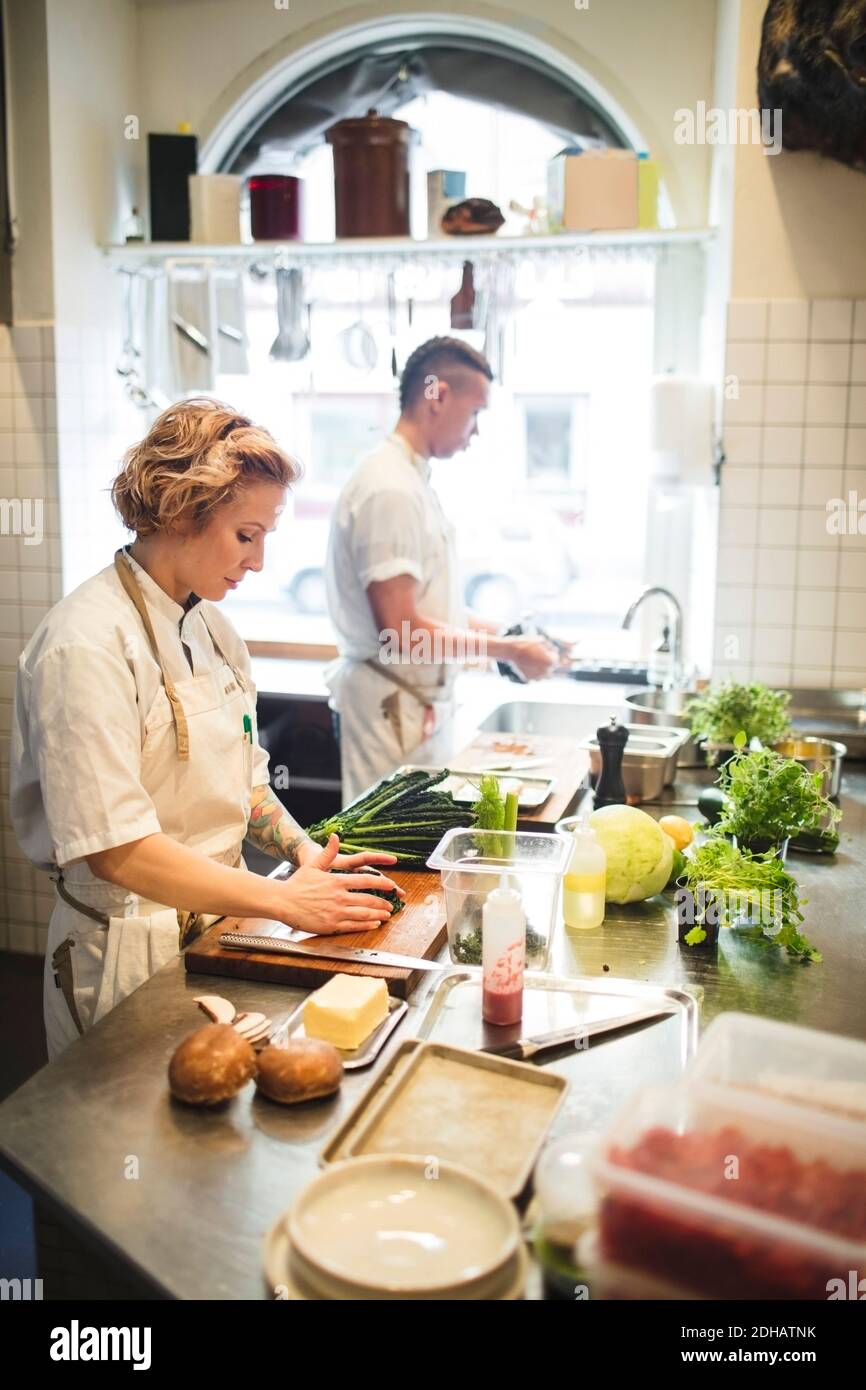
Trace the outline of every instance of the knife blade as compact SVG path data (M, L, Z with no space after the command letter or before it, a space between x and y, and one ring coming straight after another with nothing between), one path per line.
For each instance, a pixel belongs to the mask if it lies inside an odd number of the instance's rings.
M656 1006L656 1007L580 1025L573 1025L548 1033L519 1039L506 1043L483 1046L480 1051L495 1056L525 1061L529 1060L540 1052L587 1039L611 1036L615 1033L669 1016L674 1012L674 1006Z
M413 970L447 970L452 968L450 960L441 963L422 958L368 948L353 948L334 946L312 946L275 937L250 935L245 933L227 932L219 937L219 945L231 949L250 950L342 961L371 965L382 965Z

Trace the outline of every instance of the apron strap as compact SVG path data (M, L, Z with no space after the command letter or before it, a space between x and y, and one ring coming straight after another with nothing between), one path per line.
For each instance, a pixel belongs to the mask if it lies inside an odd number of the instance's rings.
M189 732L186 718L181 701L173 685L166 676L155 635L145 601L138 584L126 560L121 558L125 553L122 548L115 553L114 564L121 583L136 609L141 619L155 658L159 666L166 694L169 700L176 733L178 758L183 761L189 760Z
M87 917L106 929L110 926L110 920L108 916L87 905L82 903L71 895L65 887L62 874L58 871L57 876L52 875L58 894L65 903L81 914Z
M371 657L364 660L364 664L377 672L390 682L404 690L426 708L430 706L430 700L414 686L410 682L399 676L376 659Z
M212 626L202 609L201 614L202 619L209 634L215 650L217 654L232 672L241 690L246 693L248 689L247 683L242 673L227 657L221 647L216 637Z
M75 999L71 950L75 944L71 937L67 937L57 948L53 954L51 964L57 986L61 989L62 994L78 1033L83 1034L83 1028Z

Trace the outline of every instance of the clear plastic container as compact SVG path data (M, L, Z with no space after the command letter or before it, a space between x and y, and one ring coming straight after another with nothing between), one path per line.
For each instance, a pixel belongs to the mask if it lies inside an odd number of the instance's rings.
M575 1253L575 1261L581 1277L588 1286L590 1299L610 1301L702 1301L706 1296L677 1284L657 1278L647 1272L605 1260L600 1254L597 1228L591 1227L578 1241Z
M507 870L510 884L519 890L527 922L526 970L546 970L555 924L559 915L561 883L568 861L570 845L560 836L535 832L504 832L455 828L446 833L427 863L429 868L440 871L445 898L449 945L452 962L481 966L481 928L483 904L489 892L498 887L503 869Z
M542 1267L546 1297L574 1300L576 1285L585 1282L577 1258L578 1242L594 1222L598 1198L587 1161L598 1136L583 1132L564 1135L548 1144L542 1153L536 1166L533 1178L537 1205L537 1218L533 1235L535 1253Z
M838 1117L799 1109L770 1098L689 1080L671 1088L643 1090L619 1113L591 1162L600 1197L598 1248L603 1261L641 1271L661 1280L719 1299L827 1299L854 1270L859 1280L866 1272L866 1127Z
M579 930L598 928L604 922L607 858L606 853L586 817L582 817L572 834L569 864L563 882L563 917L567 928Z
M758 1094L866 1124L866 1042L753 1015L733 1012L720 1015L708 1026L688 1073L695 1081L728 1087L747 1093Z

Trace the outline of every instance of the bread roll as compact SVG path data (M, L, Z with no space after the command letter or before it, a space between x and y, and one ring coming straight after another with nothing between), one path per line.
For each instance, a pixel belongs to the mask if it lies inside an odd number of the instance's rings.
M478 198L468 198L448 208L441 219L441 230L449 235L464 235L493 234L503 225L505 220L499 208L488 199Z
M330 1095L339 1089L343 1074L343 1063L337 1049L330 1044L319 1040L305 1038L288 1041L285 1047L268 1046L258 1054L257 1090L270 1099L287 1105Z
M192 1105L215 1105L234 1096L256 1073L256 1056L250 1043L228 1024L209 1024L187 1037L176 1049L169 1064L168 1074L171 1092L178 1099Z

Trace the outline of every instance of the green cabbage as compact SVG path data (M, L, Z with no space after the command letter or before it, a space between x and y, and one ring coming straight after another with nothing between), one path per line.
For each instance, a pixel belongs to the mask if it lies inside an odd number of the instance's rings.
M589 823L607 856L606 900L618 904L642 901L662 891L669 880L673 859L674 844L651 816L638 808L622 805L611 805L596 810L589 818Z

